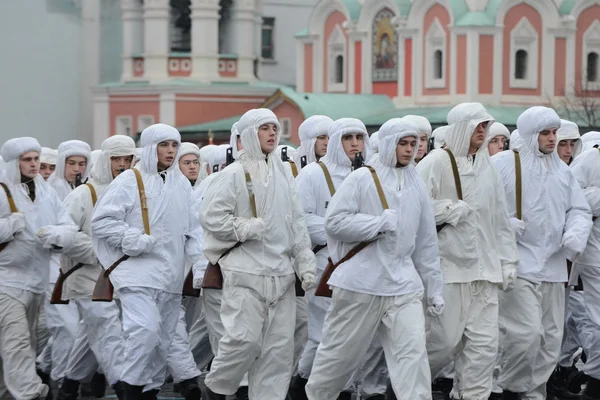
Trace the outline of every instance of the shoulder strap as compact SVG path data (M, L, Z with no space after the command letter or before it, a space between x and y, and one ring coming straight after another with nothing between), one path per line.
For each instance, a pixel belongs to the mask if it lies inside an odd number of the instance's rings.
M90 183L86 183L86 186L88 186L92 199L93 205L94 207L97 201L97 195L94 186Z
M445 148L444 150L449 154L450 160L454 177L455 184L457 192L457 195L459 200L463 200L463 196L461 182L456 160L453 154L449 149Z
M257 211L255 197L253 190L251 188L252 183L251 178L249 172L245 172L245 178L249 194L250 203L252 212L254 218L257 218Z
M15 203L11 193L8 187L5 183L0 182L0 184L3 188L6 194L10 209L11 213L19 212L18 211L18 210Z
M289 160L288 162L289 162L292 172L293 177L296 178L298 175L298 170L296 165L294 161Z
M138 189L143 220L144 230L147 235L150 235L150 226L149 221L148 210L144 186L141 174L137 168L131 168L134 172L136 179Z
M383 209L389 209L389 207L379 179L376 172L374 168L370 166L367 166L371 173L381 202Z
M317 161L318 165L320 166L323 171L329 190L332 197L335 193L335 188L330 174L326 166L322 161Z
M516 189L516 215L517 219L522 220L522 181L521 166L520 157L519 153L513 150L515 163Z

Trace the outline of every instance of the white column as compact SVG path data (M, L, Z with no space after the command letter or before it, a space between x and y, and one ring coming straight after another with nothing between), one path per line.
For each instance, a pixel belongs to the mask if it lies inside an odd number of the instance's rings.
M191 0L191 9L192 31L191 35L192 55L192 77L197 80L208 82L219 79L218 68L218 61L219 51L218 47L219 39L219 0Z
M110 136L111 132L110 127L115 122L110 120L110 109L109 96L105 93L95 93L93 99L93 137L91 143L93 148L99 149L104 140Z
M81 89L82 116L81 121L82 125L81 130L84 136L82 139L90 142L93 136L89 129L93 122L94 107L92 89L100 84L100 42L101 2L81 2L82 20L83 44L84 42L82 63L83 67L82 76L83 80Z
M254 71L254 60L257 56L255 53L255 40L259 40L255 36L255 0L238 0L233 3L231 21L234 39L234 49L237 56L237 78L240 80L250 82L255 80Z
M167 67L170 48L169 32L170 10L169 0L144 0L144 77L152 82L159 82L168 80L168 71Z
M469 30L467 33L467 51L466 55L467 59L463 61L467 64L467 98L471 101L476 101L479 95L479 61L477 55L479 52L479 31ZM451 69L453 76L457 74L457 67L455 63ZM473 62L466 62L468 60L473 60Z
M176 122L176 105L175 103L176 97L174 93L166 93L164 92L160 94L159 115L160 123L169 124L167 125L175 126Z
M133 54L141 54L144 50L144 30L143 7L140 0L121 0L122 19L123 29L122 60L123 64L122 71L122 81L133 80Z
M576 29L569 29L568 34L566 38L566 57L565 76L566 74L565 83L565 96L573 97L575 93L576 83L576 39Z

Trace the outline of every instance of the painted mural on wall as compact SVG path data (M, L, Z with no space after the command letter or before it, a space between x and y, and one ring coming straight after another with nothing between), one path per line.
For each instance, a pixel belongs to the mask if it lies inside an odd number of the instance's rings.
M375 82L393 82L397 81L398 65L397 43L398 38L392 22L395 16L391 9L383 8L376 16L373 23L373 39L372 69L373 73L372 80Z

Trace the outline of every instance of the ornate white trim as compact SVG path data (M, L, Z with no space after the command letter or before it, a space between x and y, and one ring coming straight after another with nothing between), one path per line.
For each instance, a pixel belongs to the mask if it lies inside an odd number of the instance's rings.
M447 41L447 36L446 32L437 17L430 26L426 34L425 41L425 88L429 89L436 88L445 88L447 79L446 62L448 55L448 50L446 45ZM436 57L437 53L441 56L441 60ZM441 61L441 66L437 65Z
M347 43L345 35L340 25L338 23L334 28L328 40L327 47L328 70L326 71L327 75L327 92L346 92L346 84L348 80L347 73L348 58ZM337 59L341 56L342 58L342 82L337 82Z
M539 42L539 35L526 17L523 17L517 24L510 33L510 78L509 82L511 88L516 88L537 89L538 84ZM516 56L518 51L525 51L527 55L526 71L524 79L516 79Z

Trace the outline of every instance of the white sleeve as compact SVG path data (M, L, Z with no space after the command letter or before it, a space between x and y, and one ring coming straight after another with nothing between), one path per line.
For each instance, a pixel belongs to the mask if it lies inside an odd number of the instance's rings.
M126 231L131 228L126 222L127 216L135 206L139 207L139 203L137 185L133 171L125 171L112 182L98 200L92 218L92 235L105 241L107 245L113 248L119 249Z
M313 184L315 184L316 177L304 168L300 173L296 179L298 192L300 198L302 202L306 225L311 242L316 245L325 245L327 242L327 238L325 230L325 218L316 214L316 204L318 200L313 189Z
M424 185L418 185L422 188L421 213L416 240L416 246L412 256L413 262L426 290L426 295L428 299L436 297L441 298L443 294L443 285L444 283L440 265L439 252L434 214L430 206L430 200L428 196Z
M95 264L96 260L95 253L92 246L91 239L86 232L82 231L88 217L88 213L87 209L92 206L91 196L88 200L83 197L87 194L89 196L91 195L84 190L75 190L66 197L63 203L66 210L72 220L75 224L79 231L75 236L74 245L69 249L64 251L63 255L68 257L76 263L91 264Z
M505 191L502 179L499 172L494 173L496 193L494 197L495 204L493 209L495 213L493 221L496 234L498 250L498 254L502 267L509 265L517 266L519 262L519 258L514 230L510 221ZM492 167L496 172L497 170L492 164Z
M368 175L363 171L358 170L350 174L342 183L331 200L325 218L325 228L328 235L339 241L352 243L353 242L369 241L375 238L378 234L383 225L382 219L380 215L375 216L370 214L360 213L360 200L361 192L370 189L372 182L365 182L363 178L367 177L372 180L370 172L365 168ZM372 193L377 193L374 189Z
M416 169L425 184L430 199L430 203L432 207L436 225L440 225L446 223L451 213L451 209L449 208L453 203L453 201L449 199L437 199L440 195L440 188L442 177L443 168L438 161L441 156L438 156L438 152L444 150L435 150L430 154L424 158L417 164Z
M564 234L576 238L577 242L573 249L582 254L585 249L592 226L592 215L590 207L579 184L569 171L571 179L570 189L569 208L567 208Z
M195 202L193 194L190 194L189 211L189 231L187 234L187 239L185 245L185 253L188 263L192 265L192 269L194 277L199 277L203 276L208 262L202 250L204 242L203 237L203 231L198 217L197 208L200 205Z
M289 188L289 194L291 199L292 215L292 230L294 235L293 239L294 243L291 255L294 260L294 266L299 277L302 277L305 273L310 272L316 275L316 259L311 247L311 241L308 232L303 208L296 189L296 185L294 179L288 178Z

